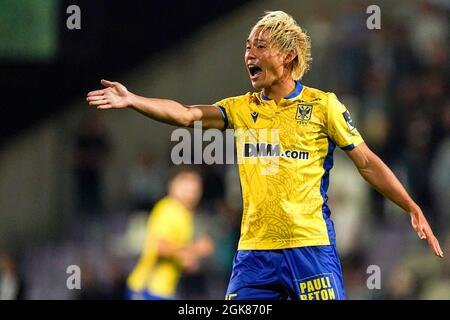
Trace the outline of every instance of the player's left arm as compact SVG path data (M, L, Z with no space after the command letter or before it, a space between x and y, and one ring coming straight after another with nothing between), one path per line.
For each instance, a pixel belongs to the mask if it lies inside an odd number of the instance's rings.
M443 252L437 239L434 234L421 209L413 200L398 179L390 169L376 154L371 151L365 143L362 143L353 149L345 152L354 163L362 177L378 191L402 208L410 215L412 226L417 233L420 239L427 240L430 247L436 256L443 257Z

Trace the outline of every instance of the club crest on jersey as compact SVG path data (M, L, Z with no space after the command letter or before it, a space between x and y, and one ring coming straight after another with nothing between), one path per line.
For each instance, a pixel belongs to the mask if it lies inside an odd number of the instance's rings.
M313 105L309 104L298 104L296 115L296 117L295 119L301 123L305 123L309 121L311 119L312 113Z
M258 117L258 112L254 111L256 112L252 112L251 115L254 122L255 124Z

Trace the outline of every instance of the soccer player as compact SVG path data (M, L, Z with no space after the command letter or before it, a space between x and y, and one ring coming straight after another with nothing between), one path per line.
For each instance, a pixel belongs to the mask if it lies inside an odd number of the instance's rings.
M197 269L201 258L211 254L213 246L209 237L204 235L192 241L194 231L193 216L192 212L198 203L202 193L202 183L199 174L194 171L183 168L177 171L168 183L168 195L157 203L149 216L147 228L147 238L140 258L136 266L130 275L127 282L127 299L163 300L175 298L177 285L182 272L192 272Z
M90 92L87 97L89 104L99 109L131 108L155 120L179 126L193 126L194 121L202 121L204 128L232 128L236 131L236 147L242 159L238 167L242 186L243 212L240 239L225 299L345 299L345 295L341 267L336 246L334 229L327 203L327 190L329 183L329 173L333 165L333 151L337 146L344 150L365 180L376 189L403 209L410 215L412 226L421 240L425 238L436 256L444 257L440 246L419 206L415 203L390 169L370 150L353 124L349 111L334 94L309 87L299 82L310 65L310 39L291 16L281 11L266 12L251 30L247 40L244 60L253 87L259 91L222 100L212 105L184 105L176 101L141 97L130 92L121 83L102 80L105 89ZM277 160L276 170L267 170L267 159ZM276 130L277 137L267 134Z

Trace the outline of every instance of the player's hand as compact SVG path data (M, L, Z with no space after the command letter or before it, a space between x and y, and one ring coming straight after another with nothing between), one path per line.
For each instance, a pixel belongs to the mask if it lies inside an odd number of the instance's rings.
M88 93L86 99L90 105L95 107L98 109L125 108L131 105L131 94L126 87L118 82L113 82L106 80L102 79L101 84L106 87L105 89L92 91Z
M425 217L420 208L418 208L410 212L409 213L411 217L411 222L412 226L418 235L421 240L427 240L429 246L433 251L435 255L439 257L443 257L443 252L437 239L434 235Z
M194 249L196 253L199 257L204 257L209 256L212 252L214 247L213 243L211 239L208 235L202 235L195 241L194 245Z
M198 270L199 266L199 260L196 254L190 250L187 249L180 252L179 256L180 260L182 266L184 271L188 273L192 273Z

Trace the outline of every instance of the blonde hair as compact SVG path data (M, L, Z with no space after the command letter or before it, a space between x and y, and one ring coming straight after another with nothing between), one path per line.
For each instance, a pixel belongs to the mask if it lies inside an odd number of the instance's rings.
M296 22L293 17L282 11L266 11L264 16L258 21L252 29L261 28L261 32L268 31L268 39L270 43L276 45L281 52L286 53L292 49L294 49L296 56L293 61L291 73L294 80L301 79L310 66L312 60L311 55L311 43L309 37Z

